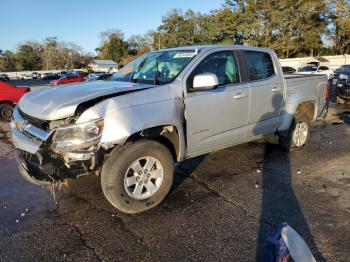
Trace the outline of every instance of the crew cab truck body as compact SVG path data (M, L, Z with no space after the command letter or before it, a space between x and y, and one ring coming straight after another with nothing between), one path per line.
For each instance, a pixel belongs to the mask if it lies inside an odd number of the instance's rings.
M83 175L96 173L101 176L101 183L104 194L113 206L126 213L137 213L153 207L160 203L168 193L173 181L174 162L179 162L192 157L260 138L274 133L280 136L281 145L287 149L304 146L309 135L309 123L326 113L327 76L321 75L304 76L294 75L285 78L277 58L272 50L242 46L200 46L162 50L149 53L135 60L115 74L112 81L102 81L75 84L74 88L62 86L30 93L23 98L15 110L12 123L13 141L18 153L17 158L20 172L24 178L37 185L47 185Z

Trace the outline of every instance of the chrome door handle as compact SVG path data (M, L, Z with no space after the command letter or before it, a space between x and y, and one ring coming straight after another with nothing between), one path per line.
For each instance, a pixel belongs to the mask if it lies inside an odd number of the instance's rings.
M244 93L238 93L234 95L233 98L237 99L241 99L247 97L248 95Z
M272 90L272 92L276 92L281 90L283 88L278 87L274 87Z

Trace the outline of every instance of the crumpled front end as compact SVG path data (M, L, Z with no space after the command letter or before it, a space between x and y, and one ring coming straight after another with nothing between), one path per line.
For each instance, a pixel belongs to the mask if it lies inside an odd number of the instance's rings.
M29 116L23 113L17 106L14 111L13 117L11 125L12 129L12 140L17 153L16 158L20 173L26 180L34 184L41 185L48 185L54 182L62 181L68 178L76 178L82 175L90 174L97 172L100 161L100 153L102 149L98 146L98 141L90 141L92 142L81 146L78 140L71 141L74 145L70 144L70 147L66 147L60 143L53 143L59 129L56 126L68 124L65 121L72 121L71 119L55 121L43 121ZM66 132L64 135L69 136L70 134Z
M340 97L341 98L346 99L350 99L350 77L346 79L339 79L337 80L336 89L336 95Z

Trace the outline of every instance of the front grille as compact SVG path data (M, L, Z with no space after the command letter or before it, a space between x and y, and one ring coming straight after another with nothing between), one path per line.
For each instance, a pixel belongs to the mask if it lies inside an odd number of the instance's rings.
M41 120L33 117L26 114L22 111L19 108L19 112L22 117L26 119L32 124L35 126L40 128L46 131L50 131L49 127L50 125L50 121L45 120Z

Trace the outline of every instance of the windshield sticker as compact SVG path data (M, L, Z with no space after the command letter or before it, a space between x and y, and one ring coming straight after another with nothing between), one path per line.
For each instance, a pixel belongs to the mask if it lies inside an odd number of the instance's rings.
M196 54L196 52L188 52L186 53L180 53L174 54L176 55L172 58L191 58L195 56Z

